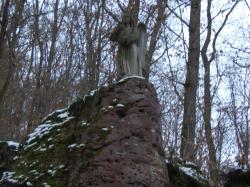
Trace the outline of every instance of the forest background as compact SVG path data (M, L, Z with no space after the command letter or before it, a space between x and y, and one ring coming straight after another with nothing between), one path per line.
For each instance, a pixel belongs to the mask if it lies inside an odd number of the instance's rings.
M0 5L0 131L0 139L22 141L39 123L47 114L58 108L64 108L78 97L82 97L91 90L114 82L116 75L114 63L117 49L117 45L109 41L109 34L120 19L125 7L131 7L131 13L136 21L144 22L147 26L148 40L146 60L147 66L147 76L156 88L161 105L163 145L167 155L175 153L186 159L194 162L203 169L212 182L218 185L218 178L220 171L226 171L232 167L250 168L249 159L250 132L249 128L250 108L250 2L246 0L143 0L139 1L133 0L42 0L1 0Z

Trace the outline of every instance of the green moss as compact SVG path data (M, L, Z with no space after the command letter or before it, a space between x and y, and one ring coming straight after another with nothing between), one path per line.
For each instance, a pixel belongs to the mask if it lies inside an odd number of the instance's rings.
M40 139L36 140L34 145L22 151L22 155L15 163L13 167L17 177L24 176L21 180L25 179L33 184L33 185L38 186L42 185L45 182L50 185L55 187L60 186L67 186L69 175L69 167L73 166L75 162L79 162L81 169L85 169L92 166L92 161L95 156L101 151L102 145L108 135L111 131L111 129L105 129L91 125L83 127L79 125L79 121L74 128L74 123L71 122L70 124L66 124L61 127L56 127L52 129L47 135ZM85 130L88 137L92 135L98 138L96 140L101 147L92 147L91 142L81 142L80 138L79 133L83 133ZM78 145L70 149L69 146L76 143ZM63 169L58 167L64 165ZM57 130L60 129L60 132Z
M32 186L43 186L43 182L51 186L56 187L67 186L71 175L75 168L86 169L93 166L93 161L96 155L100 153L107 137L113 129L98 127L96 122L100 119L100 104L102 96L100 95L101 91L92 96L87 96L83 99L78 98L75 102L66 109L56 111L46 117L43 121L43 123L51 123L52 127L45 135L36 138L22 149L20 155L21 155L12 165L12 169L15 173L13 177L19 180L19 183L24 183L28 181L34 185ZM69 112L69 116L74 117L69 120L58 117L58 115L65 112Z

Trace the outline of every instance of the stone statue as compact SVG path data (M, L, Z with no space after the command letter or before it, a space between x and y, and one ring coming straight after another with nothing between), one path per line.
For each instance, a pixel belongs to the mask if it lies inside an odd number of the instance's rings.
M133 19L129 14L130 13L125 13L123 16L122 21L118 23L118 24L111 33L110 38L111 41L116 42L120 45L119 46L116 59L117 77L118 80L124 77L129 76L135 75L138 76L142 76L142 69L145 63L146 45L147 40L146 33L146 28L145 24L141 23L139 23L137 27Z

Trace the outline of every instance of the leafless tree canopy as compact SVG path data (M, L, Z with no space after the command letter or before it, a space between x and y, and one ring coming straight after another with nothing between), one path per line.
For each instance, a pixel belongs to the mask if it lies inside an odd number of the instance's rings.
M1 0L0 6L0 139L4 140L11 139L22 141L39 123L45 115L56 109L65 107L75 99L100 86L113 83L117 78L115 60L118 48L118 44L109 41L110 33L122 18L125 11L129 10L136 26L140 22L146 25L148 37L143 75L155 84L162 107L162 132L164 147L167 154L174 151L182 157L199 165L207 174L213 186L217 186L220 182L218 177L220 172L232 167L250 168L249 160L250 142L249 128L250 108L250 31L250 16L249 2L242 0L229 1L195 0L170 0L142 1L132 0L70 0L46 0L42 1L34 0Z

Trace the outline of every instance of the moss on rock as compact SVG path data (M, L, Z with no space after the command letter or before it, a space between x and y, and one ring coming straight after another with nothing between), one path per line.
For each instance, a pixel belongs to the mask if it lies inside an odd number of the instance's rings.
M82 135L97 137L96 141L101 145L112 129L103 129L100 127L96 127L94 123L98 117L97 108L94 111L95 104L94 100L98 100L93 93L90 95L86 95L83 99L79 98L67 108L55 111L44 118L39 126L29 135L27 140L20 152L20 156L12 164L11 171L6 171L6 167L2 168L3 176L1 182L3 185L12 186L42 186L47 185L57 187L67 186L69 182L71 172L73 171L76 165L82 169L85 169L91 165L91 160L98 152L98 148L92 140L84 139Z
M16 160L11 163L11 167L4 173L0 183L8 187L47 186L60 187L67 186L71 187L86 186L107 186L111 187L124 186L133 186L164 187L169 185L167 170L164 164L164 155L161 146L160 123L160 106L153 85L141 78L136 78L132 77L116 84L93 91L83 98L79 98L67 108L55 111L44 118L41 123L28 137L26 142L20 151L20 155Z

